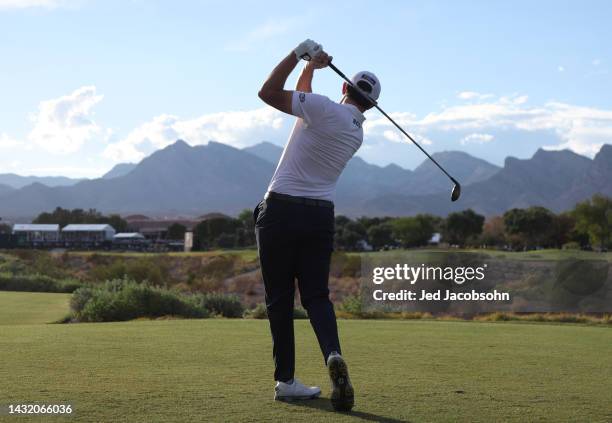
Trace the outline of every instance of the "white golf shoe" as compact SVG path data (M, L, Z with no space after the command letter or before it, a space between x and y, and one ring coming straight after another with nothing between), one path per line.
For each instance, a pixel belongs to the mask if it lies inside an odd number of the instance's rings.
M321 389L315 386L309 387L306 386L294 378L292 383L290 384L278 381L275 387L275 395L274 399L280 401L289 401L313 399L318 398L321 393Z

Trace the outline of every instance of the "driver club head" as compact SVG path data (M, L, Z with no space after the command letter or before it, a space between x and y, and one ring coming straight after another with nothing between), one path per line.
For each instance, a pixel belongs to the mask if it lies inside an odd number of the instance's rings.
M454 202L458 200L461 194L461 188L460 184L456 181L454 181L454 184L451 195L451 201Z

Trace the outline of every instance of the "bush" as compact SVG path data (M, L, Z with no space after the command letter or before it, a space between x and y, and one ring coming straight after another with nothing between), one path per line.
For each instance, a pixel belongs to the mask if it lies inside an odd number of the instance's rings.
M293 318L296 319L307 319L308 317L306 310L300 307L296 307L298 308L294 308L293 313Z
M362 315L362 302L360 296L347 296L338 307L339 311L357 316Z
M519 314L503 312L497 312L494 313L476 316L475 315L474 320L483 321L516 321L539 322L564 323L595 324L602 324L607 325L612 323L611 316L605 315L599 317L595 315L576 314L570 313L533 313Z
M168 269L164 262L157 259L155 260L148 258L139 258L135 259L116 259L108 265L99 265L94 267L90 273L91 279L95 281L101 281L125 278L133 280L137 282L147 282L153 285L159 286L164 284L168 274Z
M262 319L267 319L267 313L265 304L261 303L260 303L256 305L256 307L250 310L245 311L244 316L245 318Z
M87 303L94 295L94 290L90 287L81 287L74 292L70 300L70 308L75 312L80 313L83 309Z
M211 258L205 263L200 270L200 273L205 275L210 278L223 279L233 275L235 270L235 267L239 258L228 254L221 254L223 255L218 255Z
M66 293L73 292L82 285L79 281L72 279L58 279L48 276L40 274L22 275L17 275L10 273L0 273L0 290L11 291L40 292L49 292Z
M256 307L250 310L246 310L243 317L247 318L260 319L267 319L267 315L266 308L265 304L259 303ZM308 319L307 311L300 307L294 308L293 317L295 319Z
M208 293L204 294L201 294L196 297L199 306L210 311L212 313L223 317L234 318L242 317L244 312L244 308L238 296L232 294L212 293Z
M58 279L68 278L70 275L69 269L66 268L61 256L58 258L47 251L35 250L12 250L9 254L18 260L10 260L11 266L7 269L17 274L25 273L28 274L43 274Z
M100 286L94 287L86 287L78 290L74 293L70 303L74 316L74 321L91 322L121 321L142 317L179 316L192 318L203 317L208 317L209 312L195 301L194 297L182 295L177 292L151 286L145 283L139 284L132 280L125 278L109 281Z

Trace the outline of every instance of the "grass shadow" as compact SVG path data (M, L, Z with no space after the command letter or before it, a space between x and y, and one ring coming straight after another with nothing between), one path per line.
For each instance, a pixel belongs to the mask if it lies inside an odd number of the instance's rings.
M350 416L364 420L369 421L385 423L410 423L410 420L402 420L366 412L362 411L340 412L335 411L332 406L329 398L319 398L310 400L287 402L290 405L316 409L333 413L337 413L341 415Z

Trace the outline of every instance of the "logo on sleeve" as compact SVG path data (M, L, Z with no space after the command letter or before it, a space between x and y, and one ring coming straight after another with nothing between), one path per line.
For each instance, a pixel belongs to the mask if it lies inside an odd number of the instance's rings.
M299 98L300 102L304 103L306 98L305 93L299 93Z
M352 122L357 128L361 128L361 124L357 119L353 118L353 122Z

